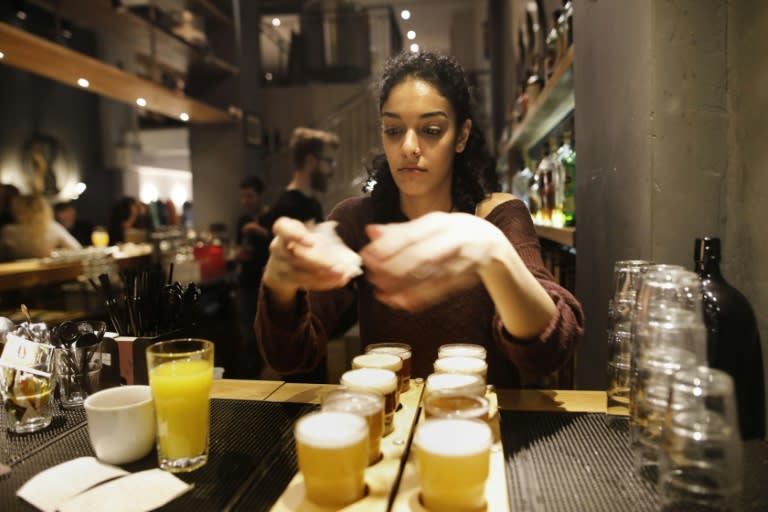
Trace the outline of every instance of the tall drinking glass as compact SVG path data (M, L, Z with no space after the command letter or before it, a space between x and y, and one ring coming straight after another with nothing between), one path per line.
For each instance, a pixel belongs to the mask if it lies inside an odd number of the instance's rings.
M732 379L726 372L701 366L696 368L679 371L673 378L667 411L664 418L661 448L659 456L659 492L663 511L741 511L743 487L742 443L740 438L733 383Z
M157 443L159 468L172 472L185 472L192 471L204 465L208 459L210 414L209 403L213 377L214 344L207 340L188 338L160 342L149 346L146 352L149 381L156 409L158 439Z
M613 297L609 300L607 334L608 346L607 387L607 417L609 421L621 420L625 421L629 411L630 377L632 346L631 322L641 278L650 263L644 260L624 260L615 262L613 278Z

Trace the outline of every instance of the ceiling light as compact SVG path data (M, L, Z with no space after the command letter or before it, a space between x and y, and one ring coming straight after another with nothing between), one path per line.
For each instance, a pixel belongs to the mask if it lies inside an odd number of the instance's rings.
M136 104L141 107L145 107L147 104L147 103L146 99L140 97L136 99Z
M268 72L265 75L265 77L267 81L271 81L273 78L273 77L272 73Z
M402 19L405 20L406 20L410 19L411 15L411 13L409 10L405 9L406 10L402 10L400 14Z
M22 10L18 10L16 14L16 15L18 19L23 21L27 19L28 15L26 11Z
M271 22L274 27L278 27L281 25L281 21L279 18L275 17L276 18L273 18Z
M412 30L409 30L407 33L407 38L410 40L414 40L416 37L416 32Z
M187 112L182 112L179 116L180 119L185 122L189 121L190 118Z
M0 52L0 59L3 59L4 58L4 54L1 50Z
M419 50L419 45L415 43L414 43L410 45L410 51L414 53L417 53Z
M84 88L88 88L90 84L88 80L84 78L78 78L77 83L79 86Z

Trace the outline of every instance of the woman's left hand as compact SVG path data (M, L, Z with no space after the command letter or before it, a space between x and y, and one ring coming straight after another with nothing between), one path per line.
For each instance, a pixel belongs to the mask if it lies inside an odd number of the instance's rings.
M366 230L371 242L360 251L368 281L374 286L376 298L389 306L412 311L420 310L435 304L454 292L471 287L480 281L478 271L499 253L512 247L505 235L495 226L479 217L464 213L433 212L408 222L383 225L369 225Z

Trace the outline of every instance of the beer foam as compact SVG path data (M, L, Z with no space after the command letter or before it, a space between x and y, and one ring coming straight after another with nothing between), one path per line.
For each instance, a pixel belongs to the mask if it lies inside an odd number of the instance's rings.
M380 368L390 370L397 372L402 368L402 359L398 356L399 355L375 352L359 355L353 358L352 363L353 368Z
M437 372L463 372L479 374L487 372L487 363L482 359L470 357L444 357L436 360L434 364L434 370Z
M383 353L392 354L396 355L400 357L404 360L412 358L412 350L403 346L395 345L377 344L373 344L369 345L365 348L366 353Z
M459 343L453 343L449 344L445 344L439 347L438 354L438 358L451 357L471 357L486 360L487 354L486 348L479 344Z
M425 393L447 390L466 390L469 392L476 392L481 396L485 394L485 382L480 376L472 374L450 373L435 373L428 376L425 385Z
M341 448L355 443L368 436L368 425L364 418L356 414L344 412L319 411L305 415L296 424L294 432L297 440L302 443L317 448Z
M398 382L396 374L390 370L375 368L360 368L345 372L341 378L341 384L352 389L358 389L375 390L385 395L389 393L394 392L397 388Z
M371 391L353 390L337 390L327 394L322 403L322 410L332 411L349 412L365 415L373 414L384 409L384 399L379 393Z
M463 456L474 455L489 449L492 442L492 433L490 427L485 423L480 421L463 419L429 419L420 424L417 428L413 441L420 449L434 454L446 456Z

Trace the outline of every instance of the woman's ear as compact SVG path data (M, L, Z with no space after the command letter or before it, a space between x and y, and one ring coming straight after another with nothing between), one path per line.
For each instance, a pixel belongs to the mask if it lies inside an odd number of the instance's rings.
M465 148L471 131L472 123L472 119L466 119L463 124L460 131L456 141L455 149L456 153L462 153Z

